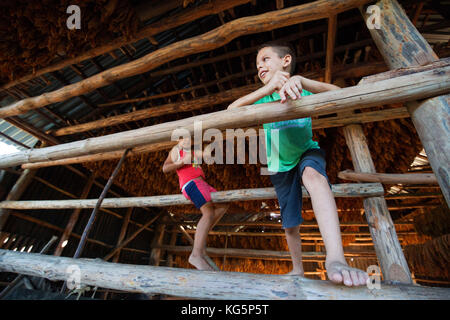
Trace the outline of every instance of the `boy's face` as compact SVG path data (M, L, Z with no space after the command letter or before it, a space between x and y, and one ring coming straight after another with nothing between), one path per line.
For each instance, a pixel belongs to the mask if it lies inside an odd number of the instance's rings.
M184 137L186 138L181 138L179 141L179 146L182 148L186 149L190 148L191 144L191 140L190 137Z
M285 55L284 57L280 58L277 52L271 47L264 47L258 52L256 60L256 64L258 72L258 76L261 81L266 84L270 81L274 74L278 71L287 71L291 62L292 57L289 55Z

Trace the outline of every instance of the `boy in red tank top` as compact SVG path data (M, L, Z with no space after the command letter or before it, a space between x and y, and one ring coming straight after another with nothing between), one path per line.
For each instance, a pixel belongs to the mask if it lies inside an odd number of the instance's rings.
M176 171L179 178L179 183L181 191L186 198L192 201L195 206L201 211L202 216L197 225L194 241L193 250L189 258L189 263L199 270L214 270L207 262L205 258L206 254L206 243L208 233L226 212L228 208L228 204L213 204L211 201L211 192L217 191L205 181L205 176L203 171L197 160L202 155L198 154L194 155L191 151L191 142L190 138L179 139L179 143L173 147L163 165L163 172L166 173Z

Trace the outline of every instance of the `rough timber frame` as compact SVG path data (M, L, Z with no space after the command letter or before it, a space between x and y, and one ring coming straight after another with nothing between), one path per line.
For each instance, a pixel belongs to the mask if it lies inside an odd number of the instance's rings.
M83 267L84 283L112 289L150 293L163 293L197 298L246 299L275 299L279 298L296 299L318 298L359 299L418 299L449 298L449 289L429 289L415 286L387 287L378 292L371 292L365 288L343 288L311 280L280 277L224 273L219 274L176 269L119 265L81 259L76 262ZM217 47L243 34L256 33L306 21L326 18L330 19L329 31L334 31L337 13L364 4L369 1L321 1L277 11L255 17L238 19L202 36L203 40L193 45L185 41L166 47L164 52L155 52L137 61L105 71L93 77L44 95L23 100L0 110L0 116L5 117L19 114L85 93L120 79L148 71L170 60L180 57L173 54L164 60L160 56L169 52L181 52L180 48L184 48L183 56ZM369 99L361 98L359 102L365 107L383 103L412 101L449 93L449 71L446 65L404 79L382 80L370 85L383 87L382 91L389 92L388 86L395 87L386 96ZM0 167L80 156L96 153L116 151L131 147L138 147L147 143L167 141L167 133L156 131L148 131L158 136L134 144L130 142L108 149L103 146L89 148L97 138L77 142L82 145L78 153L69 151L75 143L29 151L0 161ZM72 259L11 252L0 250L0 269L59 280L66 280L64 264L74 263ZM287 108L279 104L262 107L267 111L281 107L281 112L271 114L270 118L278 120L351 110L357 105L356 99L340 103L330 94L324 94L316 100L312 99L309 111L301 113L297 110L304 104L289 103ZM439 168L435 173L448 202L448 185L442 182L442 176L448 175L448 167L443 169L441 155L437 152L432 155L435 148L433 139L425 135L424 130L430 126L419 119L419 111L431 117L431 112L425 110L424 104L434 105L441 115L443 105L449 96L430 99L422 105L409 106L412 117L434 169ZM412 63L402 64L395 60L395 47L381 41L381 36L373 32L373 36L382 53L394 48L394 57L391 62L387 61L392 68L409 67ZM403 276L409 277L405 261L400 261L401 272L384 268L388 280L410 280ZM355 93L363 95L378 93L363 84L357 87L340 90L339 95ZM438 58L427 48L424 53L419 47L417 57L423 59L421 64L429 64ZM399 256L394 258L376 251L381 264L393 265L403 256L400 249ZM331 81L331 62L332 51L330 46L327 57L326 80ZM389 13L390 4L398 11L396 1L383 0L379 4L385 6L382 14ZM229 32L233 34L209 44L209 37L214 37ZM118 272L123 273L130 281L120 281L114 276ZM243 121L247 125L262 123L266 118L262 117L254 121ZM145 274L145 278L130 285L136 274ZM354 159L355 169L362 172L374 172L370 169L357 168L358 159ZM95 271L100 268L108 270L102 279ZM237 113L235 118L252 115L245 110ZM159 285L159 281L168 277L175 280ZM164 124L162 131L170 131L169 124ZM389 215L386 208L376 215ZM378 247L385 245L385 238L381 238ZM410 23L404 12L402 17L406 24ZM417 31L408 26L407 30L419 35ZM368 150L362 156L371 160ZM189 280L186 286L180 286L181 281ZM312 289L307 294L302 286ZM408 81L420 84L408 86ZM414 90L413 95L407 94L407 90ZM243 283L249 283L248 287L241 288ZM275 20L283 24L272 25ZM333 43L335 39L329 38L328 43ZM444 132L443 138L448 137L448 132ZM228 126L234 120L229 118ZM181 121L177 125L189 123ZM388 230L392 230L388 220ZM419 82L425 77L427 81ZM225 282L231 286L224 287ZM209 117L198 117L205 120ZM355 137L356 133L348 136ZM278 294L274 289L279 288ZM325 103L332 101L332 105ZM400 96L393 97L394 93ZM425 89L420 91L425 84Z
M365 286L359 287L347 287L334 285L327 281L313 280L300 277L273 275L266 275L232 272L215 272L163 267L119 264L100 261L96 259L76 259L27 253L20 253L7 250L0 250L0 270L47 278L51 280L67 280L67 268L71 265L76 265L80 268L81 284L133 292L139 292L151 294L164 294L202 299L251 300L324 299L339 299L396 300L449 299L450 289L444 288L431 288L408 285L395 285L381 284L380 289L369 289Z

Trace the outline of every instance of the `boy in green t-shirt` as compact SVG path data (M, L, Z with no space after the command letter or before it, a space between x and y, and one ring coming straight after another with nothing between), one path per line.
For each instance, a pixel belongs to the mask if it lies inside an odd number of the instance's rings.
M368 277L367 273L357 269L349 267L344 256L336 205L325 170L325 153L312 138L311 118L304 118L264 124L268 169L271 173L270 178L275 188L280 207L282 222L293 263L293 270L288 274L297 275L303 275L301 240L299 233L299 227L302 221L301 212L302 200L301 183L308 191L326 250L326 267L328 278L335 283L342 283L348 286L357 286L366 284ZM270 42L259 47L256 62L259 78L265 86L233 102L228 109L254 104L271 102L280 100L283 104L288 97L295 100L307 95L339 89L337 86L305 78L301 76L291 76L295 68L295 55L293 49L287 44L275 42Z

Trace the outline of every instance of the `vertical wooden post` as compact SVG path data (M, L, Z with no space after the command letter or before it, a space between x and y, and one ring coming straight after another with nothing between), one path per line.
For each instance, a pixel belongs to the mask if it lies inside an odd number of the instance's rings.
M177 235L177 227L173 225L171 237L170 238L169 245L172 246L176 245ZM171 252L171 254L168 254L166 265L168 267L173 267L174 260L174 256Z
M373 240L374 246L385 281L397 281L405 283L411 283L412 281L409 269L396 233L395 228L387 207L384 197L371 197L363 200L366 218L368 222L370 232ZM357 124L344 126L344 133L346 141L350 151L355 171L360 172L376 172L375 168L363 131L362 126Z
M64 231L56 248L54 252L55 257L56 256L61 256L62 253L64 249L63 245L62 247L64 241L68 240L76 223L78 220L79 215L82 209L78 208L73 211ZM95 174L92 174L89 178L83 190L81 195L81 199L86 199L88 196L92 186L95 179Z
M22 195L26 189L33 179L36 173L36 170L29 169L25 169L19 178L11 189L5 200L19 200ZM9 210L0 208L0 231L3 229L9 216Z
M125 237L129 222L131 218L131 214L132 214L134 208L133 207L129 207L127 211L125 216L124 219L120 233L118 238L117 245L118 246L121 244ZM120 250L118 250L117 253L115 253L113 257L112 262L118 262L120 255Z
M332 71L334 55L334 49L336 36L337 24L337 15L331 15L328 20L327 46L326 51L326 64L324 81L328 83L332 83Z
M150 265L158 266L160 262L161 255L161 251L162 249L160 247L163 243L164 234L165 230L165 224L163 223L159 223L156 228L154 237L152 241L151 247L152 247L150 258Z
M414 26L402 8L396 0L381 0L376 3L380 10L380 28L369 30L380 52L390 69L415 66L428 64L439 59L431 47ZM429 99L422 103L414 102L406 105L431 165L447 203L450 207L450 188L449 184L450 176L450 140L449 95ZM368 15L363 11L364 20Z
M118 247L123 240L126 234L126 233L131 216L132 213L134 208L130 207L127 211L125 216L118 239L117 244ZM117 263L120 257L120 249L113 257L112 262ZM103 295L103 300L107 300L109 294L109 290L106 290Z

